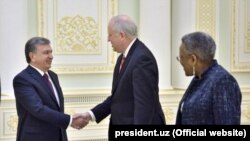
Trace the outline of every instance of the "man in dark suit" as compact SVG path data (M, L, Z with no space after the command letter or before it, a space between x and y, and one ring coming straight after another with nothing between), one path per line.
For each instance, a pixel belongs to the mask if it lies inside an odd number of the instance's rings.
M48 39L41 37L33 37L26 43L25 48L25 53L26 59L28 63L28 67L15 76L13 80L13 84L16 101L16 105L18 117L17 141L67 141L66 128L70 125L74 127L81 127L80 124L88 124L83 119L79 118L74 118L74 115L72 116L64 114L64 100L62 90L59 83L58 76L54 72L49 70L53 59L52 53L52 49L50 45L50 41Z
M158 76L158 68L157 63L154 56L151 52L137 37L137 27L133 21L129 17L125 15L118 15L111 19L108 25L108 41L112 43L113 50L121 54L118 58L115 67L113 75L112 94L103 102L99 104L92 109L88 112L83 114L87 119L94 120L98 123L110 114L111 114L110 120L110 124L109 129L112 128L112 125L165 125L165 119L164 115L159 99Z

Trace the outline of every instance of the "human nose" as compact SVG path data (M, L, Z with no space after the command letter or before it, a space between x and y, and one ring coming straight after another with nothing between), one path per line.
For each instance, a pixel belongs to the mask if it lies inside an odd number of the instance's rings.
M53 54L51 53L49 53L49 58L53 59Z

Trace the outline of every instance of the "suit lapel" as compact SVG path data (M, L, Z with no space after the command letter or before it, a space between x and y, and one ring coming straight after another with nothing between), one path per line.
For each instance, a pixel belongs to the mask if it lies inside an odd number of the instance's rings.
M121 78L125 72L128 65L136 48L140 43L140 42L137 38L136 40L131 47L126 57L126 59L120 72L119 74L119 69L122 58L122 53L117 60L117 61L114 72L113 81L112 93L114 93L118 85Z
M134 54L134 52L136 49L136 48L140 43L140 42L137 38L136 40L131 47L126 57L126 59L123 65L123 67L120 73L120 76L122 76L126 69L131 59Z
M54 95L51 91L49 87L43 79L40 73L32 67L30 65L29 67L28 65L27 70L32 77L36 80L36 82L40 83L41 85L38 86L44 87L42 88L46 90L45 94L48 95L49 95L49 97L53 100L51 101L55 102L58 107L59 108L60 108L56 99Z
M122 54L118 57L117 62L118 63L116 63L113 75L113 81L112 88L114 88L117 82L119 73L119 69L121 62L122 58Z
M63 102L63 96L60 86L58 79L53 75L55 74L52 74L49 70L48 72L52 80L57 92L60 104L60 105L63 105L64 100ZM59 104L58 106L60 107ZM64 106L60 106L62 107Z

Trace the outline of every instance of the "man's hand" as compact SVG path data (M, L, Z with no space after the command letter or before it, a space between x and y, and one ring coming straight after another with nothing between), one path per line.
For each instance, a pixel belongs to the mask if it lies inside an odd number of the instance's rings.
M80 129L84 127L88 124L91 119L91 117L89 113L87 112L80 114L74 114L73 116L73 120L71 126L76 129Z

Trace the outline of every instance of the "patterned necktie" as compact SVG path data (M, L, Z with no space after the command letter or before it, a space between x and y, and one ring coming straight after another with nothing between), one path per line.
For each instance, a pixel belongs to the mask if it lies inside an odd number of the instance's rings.
M51 90L54 95L55 97L55 95L51 82L50 82L47 74L45 73L43 76L43 78L46 82L48 86L49 86Z
M122 68L125 61L125 57L123 55L122 58L120 65L119 72L120 72Z

